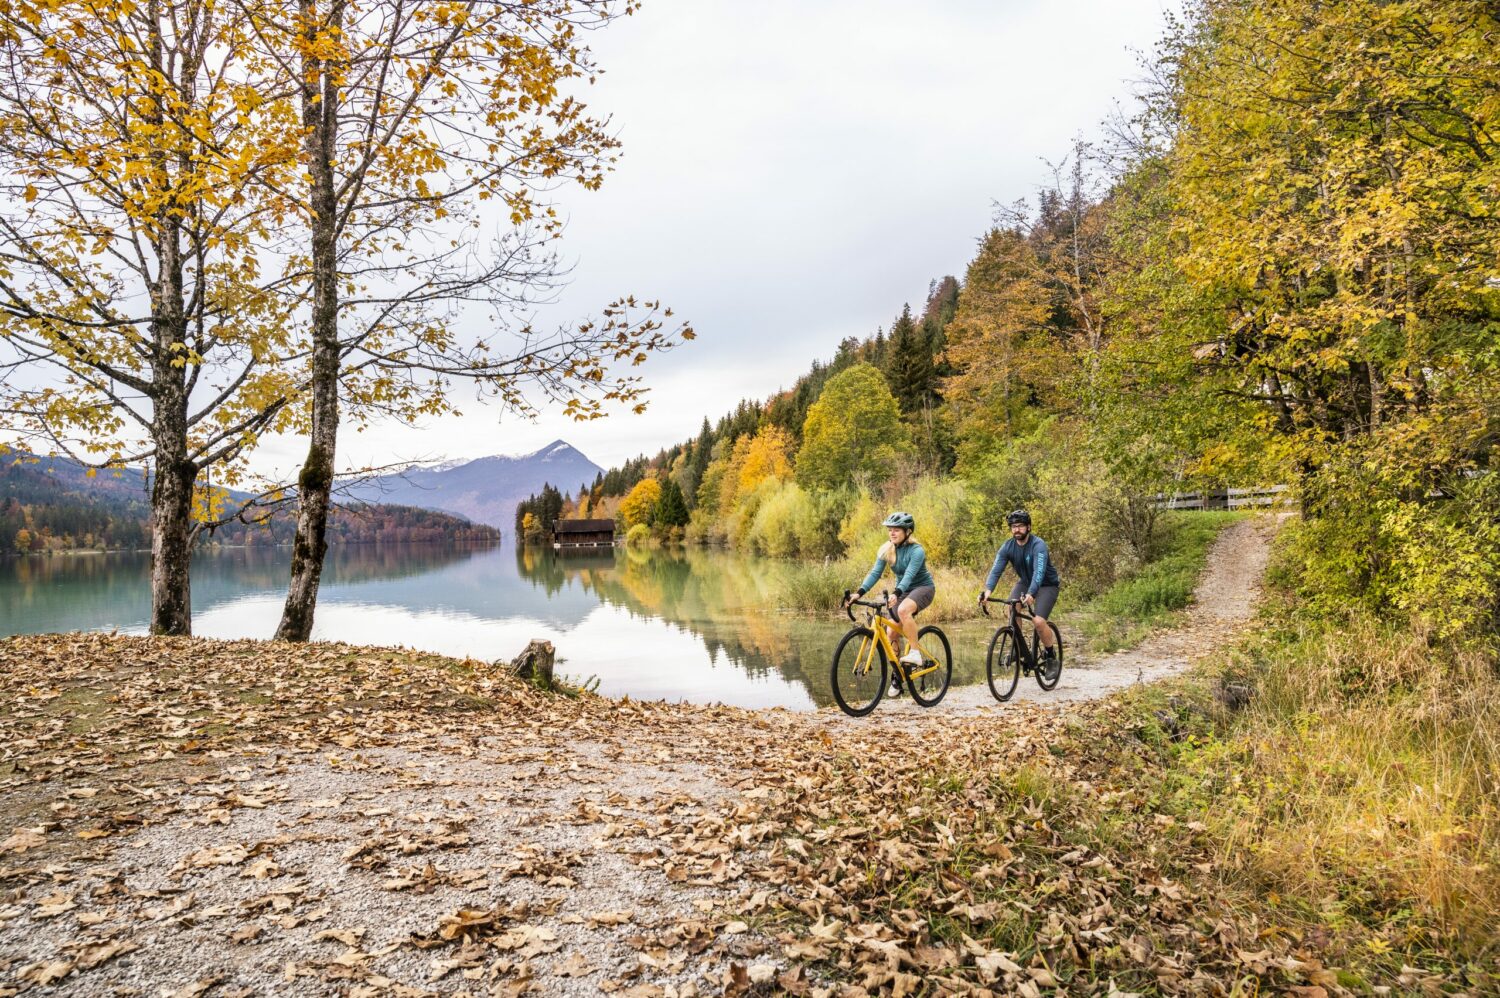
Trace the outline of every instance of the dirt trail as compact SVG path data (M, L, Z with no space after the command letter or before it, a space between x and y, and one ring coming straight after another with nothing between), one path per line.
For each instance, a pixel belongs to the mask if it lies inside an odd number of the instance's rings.
M1186 670L1193 661L1225 644L1253 615L1269 553L1270 542L1279 521L1268 515L1238 522L1224 529L1209 552L1206 569L1196 589L1194 603L1175 628L1154 633L1132 649L1093 659L1069 658L1057 689L1044 693L1030 676L1024 676L1011 703L1022 701L1055 704L1097 699L1134 684L1153 682ZM917 719L1004 711L1008 705L996 701L985 684L953 688L940 706L926 712L907 697L882 702L872 717L906 725ZM828 717L854 721L834 711Z

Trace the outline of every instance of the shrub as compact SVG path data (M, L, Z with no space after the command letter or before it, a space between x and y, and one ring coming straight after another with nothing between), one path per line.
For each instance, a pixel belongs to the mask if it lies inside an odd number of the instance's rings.
M717 517L701 506L691 512L689 522L685 529L685 539L691 544L726 544L727 535Z
M844 555L846 550L841 537L841 524L859 498L859 494L851 488L809 493L804 493L805 508L796 521L799 551L803 557L836 557Z
M869 492L860 489L841 520L838 537L843 549L851 555L857 554L863 547L872 551L885 540L884 531L878 525L884 513Z
M777 557L789 557L799 553L801 533L800 521L811 516L811 505L805 492L794 483L768 479L756 488L759 493L754 504L756 512L749 526L747 539L752 547L761 553Z
M916 536L926 550L929 564L935 567L956 564L962 545L962 535L969 525L967 512L969 488L961 482L953 480L945 481L929 477L919 481L913 490L901 500L900 506L915 517L917 525Z
M1288 563L1280 568L1310 609L1338 618L1351 606L1377 614L1398 611L1435 637L1494 643L1500 614L1500 480L1491 472L1452 482L1448 494L1413 494L1376 462L1350 462L1327 465L1304 486L1304 519L1287 550Z
M774 593L775 604L778 608L813 613L829 612L837 609L843 591L856 584L863 570L853 561L821 561L790 564L780 578Z

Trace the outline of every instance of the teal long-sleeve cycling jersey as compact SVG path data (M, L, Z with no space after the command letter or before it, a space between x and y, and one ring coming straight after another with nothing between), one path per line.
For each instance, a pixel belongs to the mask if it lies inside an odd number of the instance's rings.
M925 564L925 551L918 542L909 541L895 548L893 572L897 580L896 589L904 594L919 586L935 586L934 581ZM890 544L883 545L870 572L861 584L860 589L867 592L876 584L884 572L887 565L884 555Z

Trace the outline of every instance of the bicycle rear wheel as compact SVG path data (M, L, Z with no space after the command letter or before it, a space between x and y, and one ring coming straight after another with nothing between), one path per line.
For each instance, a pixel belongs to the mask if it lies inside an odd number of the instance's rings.
M1063 667L1064 645L1062 634L1056 624L1049 621L1055 637L1055 658L1048 664L1041 658L1042 647L1039 636L1034 633L1032 647L1034 657L1038 664L1035 674L1039 686L1045 691L1050 691L1058 685Z
M850 716L861 717L870 714L885 693L888 667L884 650L870 628L856 626L845 634L834 652L831 674L831 685L834 698L841 710Z
M987 655L987 675L990 690L998 701L1005 702L1012 697L1018 684L1021 672L1021 660L1010 627L1002 627L997 629L990 643Z
M929 625L918 632L918 643L925 656L922 667L908 667L908 688L914 701L925 708L937 705L945 696L951 680L952 662L951 648L945 634L936 626Z

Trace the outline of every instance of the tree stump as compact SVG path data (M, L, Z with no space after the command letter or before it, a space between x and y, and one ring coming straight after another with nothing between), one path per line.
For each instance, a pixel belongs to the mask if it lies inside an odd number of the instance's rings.
M1215 690L1215 698L1230 712L1237 712L1247 707L1252 699L1254 692L1250 686L1236 683L1224 683Z
M1164 710L1157 709L1152 712L1161 730L1171 742L1181 741L1185 734L1179 721L1175 714Z
M544 640L532 640L524 651L510 662L510 669L515 677L544 689L552 688L555 653L554 645Z

